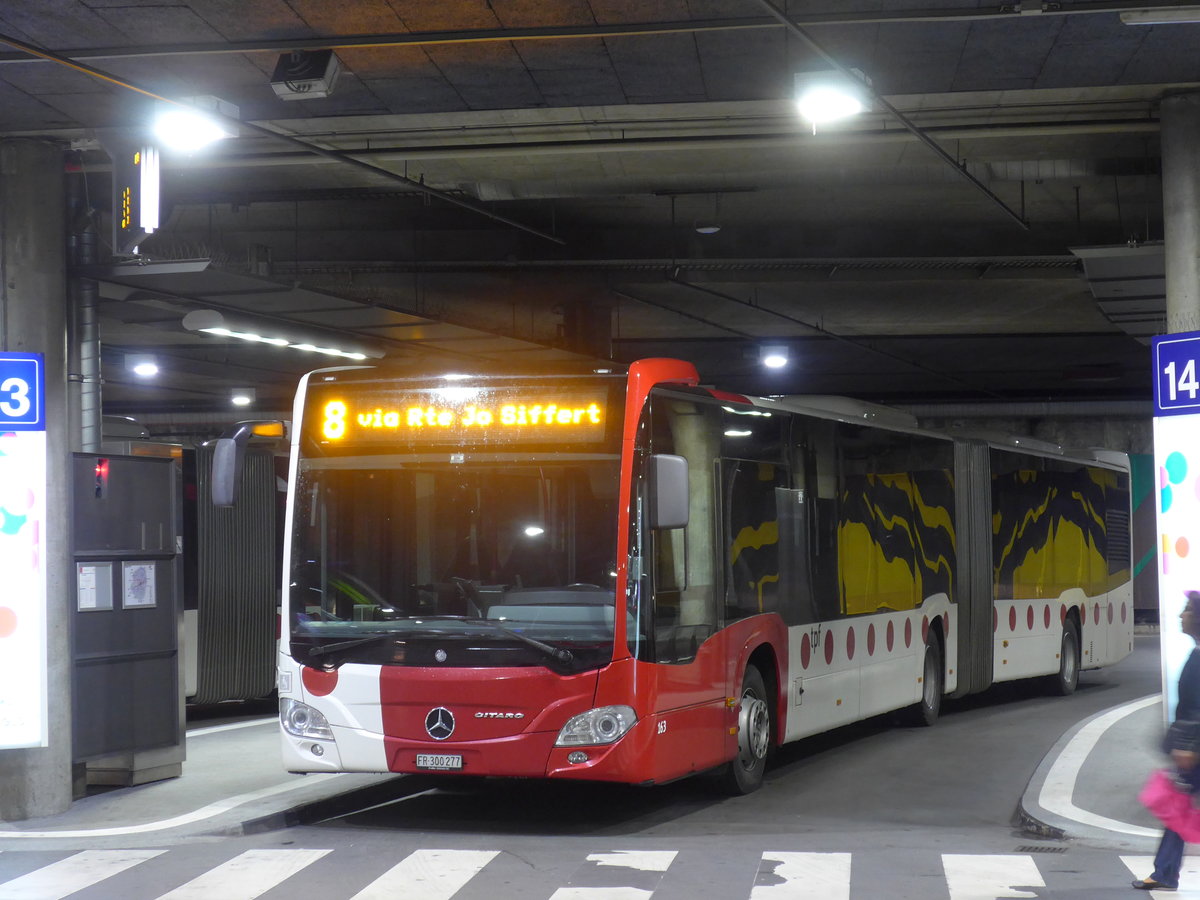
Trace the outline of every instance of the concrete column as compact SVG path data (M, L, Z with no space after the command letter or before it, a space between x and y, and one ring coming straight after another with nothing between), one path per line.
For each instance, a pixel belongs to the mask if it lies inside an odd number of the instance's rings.
M69 807L72 799L71 650L69 630L73 592L73 567L69 541L71 507L66 376L67 292L65 268L65 202L63 148L59 143L38 139L0 139L0 350L38 352L45 355L48 468L48 527L44 539L48 585L47 636L48 641L49 747L0 751L0 820L19 820L58 813Z
M1164 96L1161 105L1161 137L1165 251L1166 297L1166 331L1170 333L1200 330L1200 92Z

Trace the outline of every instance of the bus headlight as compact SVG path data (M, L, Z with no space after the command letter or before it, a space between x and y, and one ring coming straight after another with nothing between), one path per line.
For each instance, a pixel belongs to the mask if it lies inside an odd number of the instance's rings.
M555 744L560 747L610 744L619 739L638 721L634 710L627 706L607 706L590 710L571 718L560 731Z
M289 734L302 738L333 740L334 736L325 716L314 708L298 701L287 698L280 698L280 719L284 728Z

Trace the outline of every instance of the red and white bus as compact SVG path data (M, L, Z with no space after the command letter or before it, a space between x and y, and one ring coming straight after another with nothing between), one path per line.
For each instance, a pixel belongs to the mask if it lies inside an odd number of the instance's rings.
M997 682L1042 676L1057 693L1073 692L1080 670L1113 664L1132 650L1129 465L1123 454L1093 450L1071 454L1036 442L936 433L887 408L828 398L750 398L704 387L689 362L652 358L631 364L625 374L399 377L369 366L311 372L300 384L293 421L278 681L284 765L295 772L436 772L656 784L711 770L735 793L757 788L774 746L889 711L906 710L918 722L933 723L944 697L978 692Z

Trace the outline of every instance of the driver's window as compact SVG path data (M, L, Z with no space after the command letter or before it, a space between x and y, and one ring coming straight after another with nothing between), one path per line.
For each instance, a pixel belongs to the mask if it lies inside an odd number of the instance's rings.
M661 663L686 663L693 659L699 646L715 631L718 620L716 582L718 562L714 544L713 511L716 505L714 468L721 447L720 412L716 406L686 398L658 395L651 399L651 442L653 452L681 455L689 462L689 526L679 529L660 529L651 534L652 568L652 611L654 658Z

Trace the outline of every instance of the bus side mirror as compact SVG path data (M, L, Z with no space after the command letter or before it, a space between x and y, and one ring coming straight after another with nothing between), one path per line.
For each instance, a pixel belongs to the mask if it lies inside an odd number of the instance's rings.
M230 507L234 505L241 473L245 446L254 437L282 439L285 433L284 423L279 421L247 421L237 423L215 441L211 473L211 496L214 507Z
M211 491L213 506L228 507L233 506L238 486L245 441L239 441L234 437L222 437L216 441L212 460Z
M686 528L689 518L688 462L683 456L654 453L649 460L649 527L659 529Z

